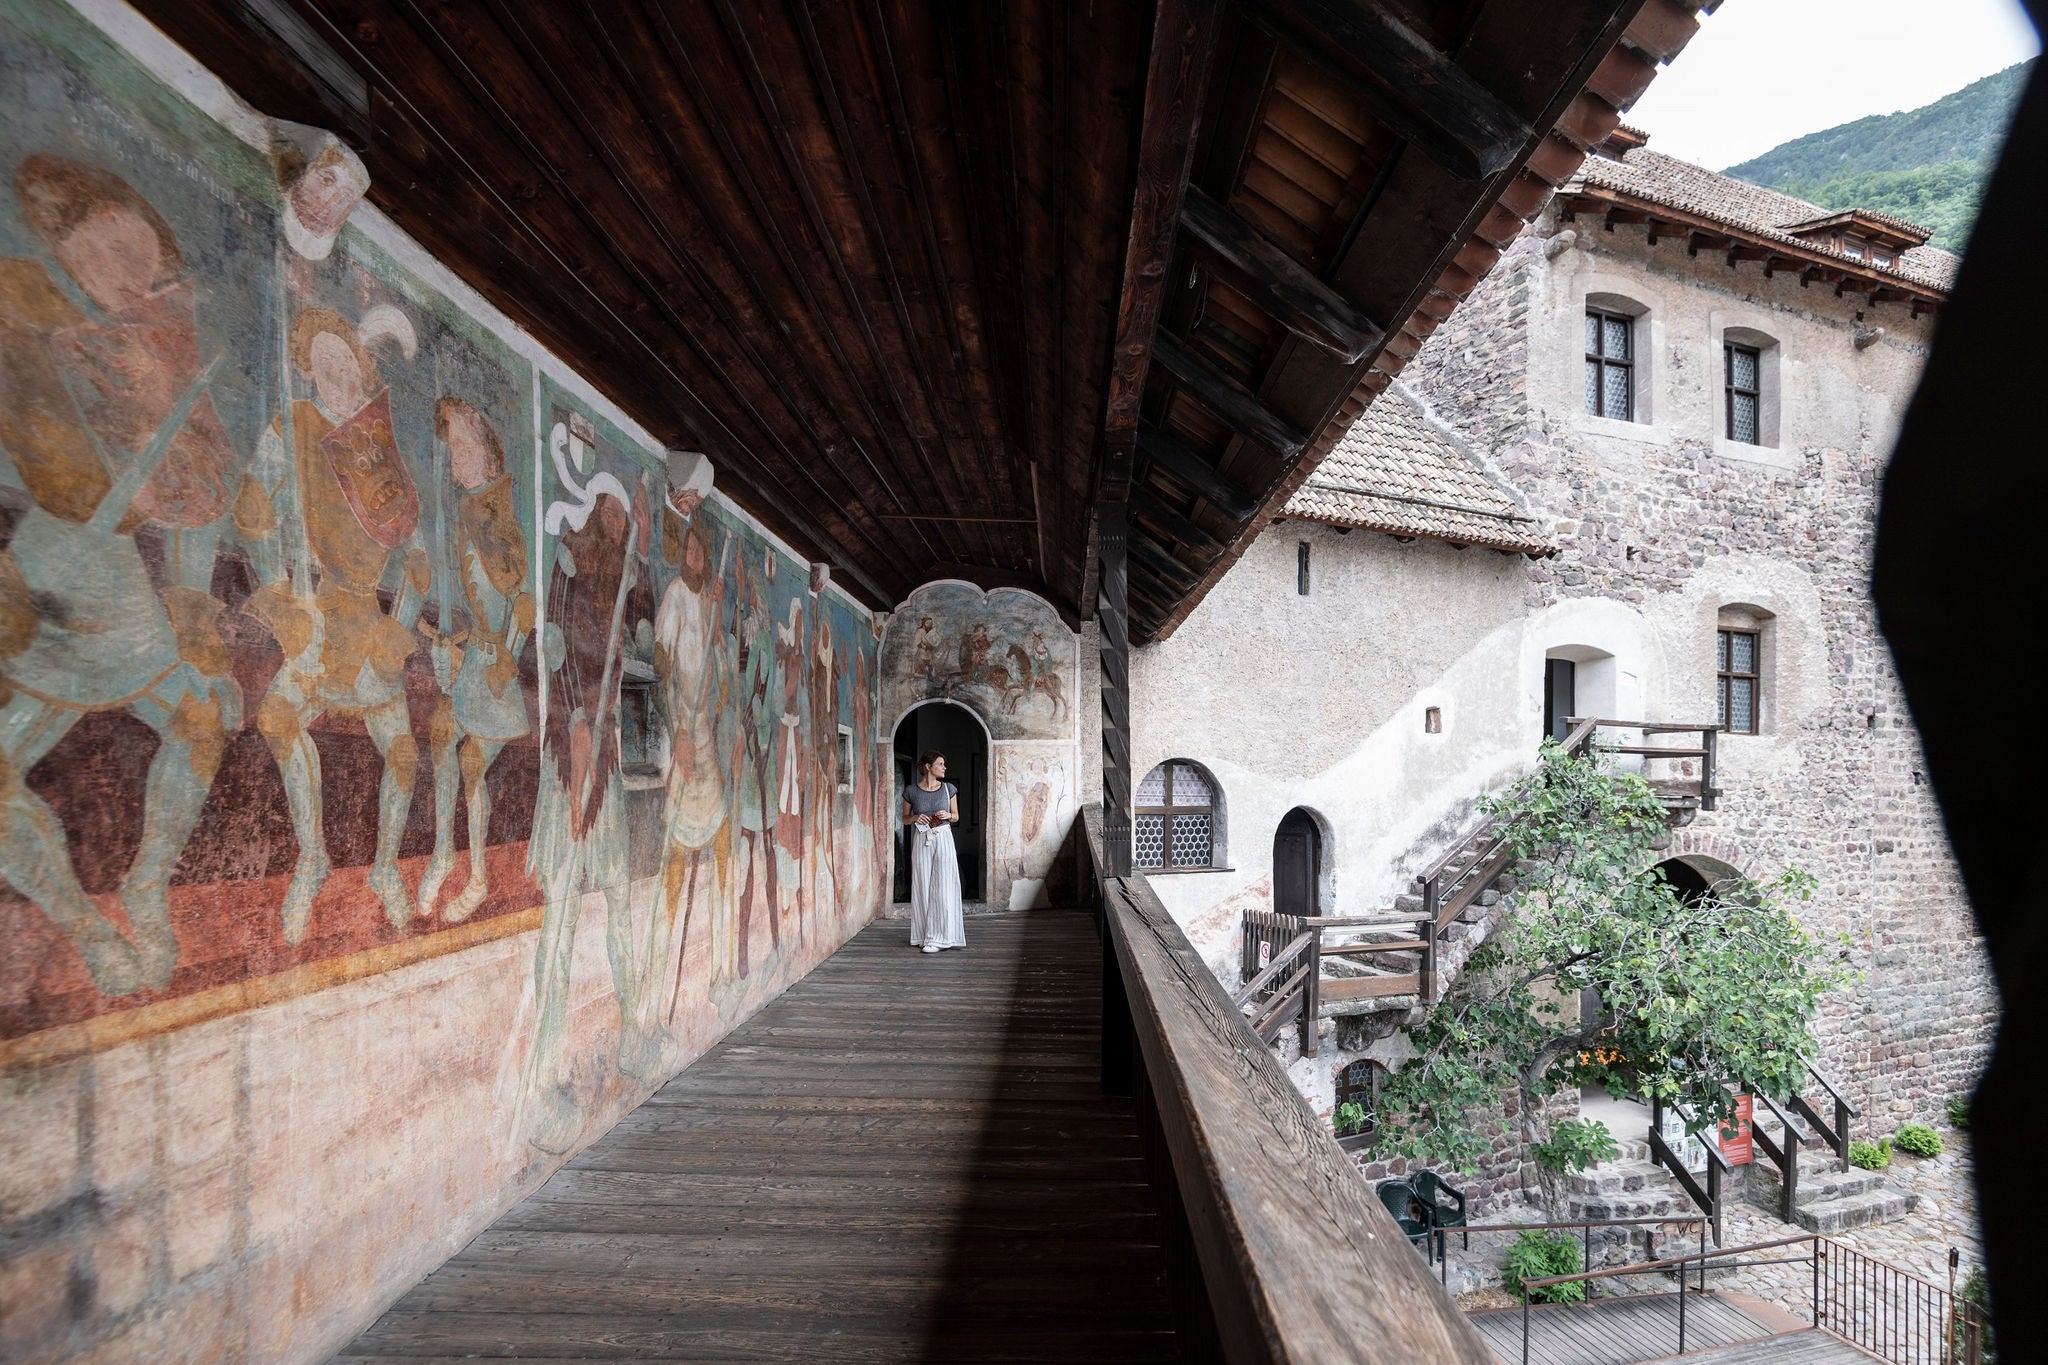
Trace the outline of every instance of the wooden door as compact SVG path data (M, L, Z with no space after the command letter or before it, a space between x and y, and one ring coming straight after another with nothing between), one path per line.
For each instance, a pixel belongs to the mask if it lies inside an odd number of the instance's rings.
M1566 721L1576 712L1575 685L1575 664L1569 660L1549 658L1546 662L1544 697L1544 721L1546 735L1561 743L1570 731Z
M1274 843L1273 906L1276 913L1299 916L1319 914L1318 895L1320 866L1319 832L1313 820L1301 810L1294 810L1284 817L1276 831Z

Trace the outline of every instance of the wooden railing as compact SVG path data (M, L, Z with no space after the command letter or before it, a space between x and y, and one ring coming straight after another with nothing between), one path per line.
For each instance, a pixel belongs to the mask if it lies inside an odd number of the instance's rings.
M1834 1123L1826 1123L1803 1095L1795 1094L1783 1102L1753 1087L1734 1087L1753 1096L1750 1132L1756 1148L1779 1170L1781 1182L1779 1206L1781 1221L1795 1222L1800 1148L1819 1137L1836 1152L1842 1171L1849 1169L1849 1119L1859 1113L1824 1074L1809 1064L1806 1074L1829 1094L1834 1103ZM1716 1244L1721 1240L1721 1181L1731 1170L1709 1131L1700 1137L1708 1159L1704 1189L1661 1135L1663 1111L1668 1106L1684 1120L1689 1130L1700 1126L1695 1112L1683 1105L1653 1100L1648 1142L1652 1161L1666 1166L1698 1206L1714 1220ZM1781 1121L1779 1139L1772 1140L1757 1104Z
M1103 940L1103 1080L1106 1090L1131 1094L1138 1104L1177 1320L1191 1357L1233 1362L1489 1362L1493 1358L1368 1187L1172 919L1144 876L1105 877L1101 807L1090 805L1082 814Z
M1283 915L1267 911L1246 911L1241 930L1240 984L1233 997L1257 1035L1270 1044L1289 1023L1299 1024L1302 1055L1316 1055L1318 1018L1325 1002L1412 997L1424 1005L1436 1004L1448 984L1445 958L1454 924L1487 903L1484 898L1501 885L1513 862L1512 833L1501 820L1489 818L1463 836L1413 883L1420 908L1359 917ZM1572 717L1562 748L1581 757L1596 745L1601 730L1632 731L1644 736L1697 734L1697 744L1684 747L1627 743L1608 746L1611 752L1642 758L1650 784L1680 808L1714 810L1718 797L1714 764L1718 726ZM1323 961L1343 957L1374 968L1363 975L1325 979ZM1649 771L1648 764L1698 762L1699 783Z
M1733 1169L1720 1151L1717 1141L1702 1136L1701 1145L1707 1157L1704 1188L1693 1175L1685 1161L1669 1146L1662 1134L1664 1108L1672 1108L1686 1123L1690 1131L1700 1124L1692 1110L1680 1104L1653 1099L1647 1143L1652 1162L1666 1167L1693 1201L1710 1218L1714 1243L1719 1247L1723 1240L1722 1192L1724 1180Z
M1667 797L1696 797L1700 810L1715 811L1720 793L1716 780L1717 738L1723 727L1719 723L1705 724L1572 717L1565 722L1571 728L1562 744L1566 751L1579 756L1597 743L1597 731L1604 729L1635 732L1646 738L1669 735L1697 735L1697 743L1685 746L1622 743L1605 746L1609 752L1643 759L1645 781ZM1696 762L1701 766L1696 786L1688 776L1655 772L1650 764Z

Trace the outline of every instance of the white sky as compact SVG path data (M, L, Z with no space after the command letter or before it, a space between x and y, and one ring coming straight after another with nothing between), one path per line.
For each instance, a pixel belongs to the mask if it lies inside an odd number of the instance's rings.
M1671 65L1663 69L1624 120L1652 134L1650 147L1715 170L1744 161L1790 139L1862 117L1915 108L2039 52L2039 41L2017 0L1727 0L1715 13L1703 16L1700 31Z

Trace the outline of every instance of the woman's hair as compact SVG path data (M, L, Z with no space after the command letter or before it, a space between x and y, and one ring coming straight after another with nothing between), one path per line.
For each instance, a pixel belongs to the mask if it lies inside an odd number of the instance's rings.
M934 749L928 749L921 754L918 760L917 769L920 777L929 770L934 763L943 759L944 755L941 751Z

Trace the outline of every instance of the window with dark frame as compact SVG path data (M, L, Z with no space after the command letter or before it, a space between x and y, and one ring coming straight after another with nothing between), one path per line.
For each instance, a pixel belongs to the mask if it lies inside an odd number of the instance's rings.
M1717 656L1716 660L1718 701L1717 720L1729 733L1756 734L1758 729L1760 634L1754 631L1724 629L1717 632Z
M1633 344L1633 318L1623 314L1588 308L1585 323L1586 411L1592 415L1623 421L1634 421Z
M1298 594L1305 596L1310 594L1310 544L1302 540L1298 545Z
M1724 344L1726 406L1726 437L1731 441L1755 445L1761 445L1760 408L1761 353L1758 348L1730 342Z
M1361 1135L1369 1139L1377 1136L1377 1119L1382 1083L1387 1070L1381 1063L1368 1059L1360 1059L1340 1068L1336 1074L1335 1094L1336 1104L1340 1107L1346 1103L1356 1102L1366 1111L1368 1122Z
M1214 794L1207 776L1192 764L1168 761L1155 767L1134 792L1133 816L1134 863L1138 868L1154 870L1206 868L1215 866L1215 817Z

